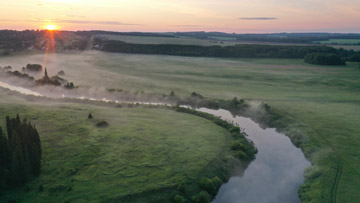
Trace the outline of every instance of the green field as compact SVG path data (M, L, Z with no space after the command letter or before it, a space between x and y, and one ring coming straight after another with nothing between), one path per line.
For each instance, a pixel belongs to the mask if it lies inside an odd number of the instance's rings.
M113 40L117 40L129 43L140 44L169 44L188 45L211 46L232 46L238 44L255 44L278 45L282 45L287 46L285 45L306 46L319 46L316 44L310 44L288 43L271 42L253 41L236 41L236 39L228 38L222 38L220 37L212 39L200 39L180 37L173 38L163 37L158 37L136 36L109 35L96 35L106 39ZM355 43L338 43L335 45L331 43L327 43L327 41L319 41L320 45L328 45L335 48L342 48L348 50L352 49L356 51L360 50L360 45L351 45Z
M231 46L236 44L240 44L240 43L232 41L227 41L224 39L197 39L193 38L177 37L172 38L166 37L157 37L137 36L133 36L111 35L96 35L99 37L105 38L111 40L117 40L129 43L140 44L172 44L189 45L210 46Z
M52 55L48 57L49 72L55 73L59 70L64 70L69 78L82 87L90 89L94 87L119 88L126 90L151 92L168 94L173 89L177 95L185 96L194 91L211 98L229 99L235 97L257 101L264 101L269 104L277 111L293 121L290 125L288 130L289 136L300 134L304 137L303 150L314 166L306 173L307 181L300 191L304 202L353 202L360 199L360 173L358 169L360 165L360 127L360 70L357 63L341 67L330 67L305 64L303 60L283 59L222 59L162 56L117 54L91 51L91 52ZM43 55L29 55L0 58L0 66L11 65L15 67L21 67L25 64L43 61ZM86 72L86 78L81 76Z
M346 45L350 45L359 44L360 43L360 39L330 39L326 41L316 41L316 43L327 44L335 44Z
M35 179L27 184L27 189L22 187L14 191L6 191L1 198L1 202L7 199L15 199L21 202L105 202L118 200L128 195L135 195L135 200L139 202L145 202L156 199L160 201L173 197L177 186L183 182L197 183L199 178L208 175L217 175L208 168L212 162L224 157L222 156L229 147L230 135L226 130L205 119L187 114L180 113L164 108L125 108L105 107L81 104L36 101L30 96L23 100L5 93L9 91L0 90L0 98L7 98L0 101L0 123L3 128L5 115L14 116L19 113L35 124L41 136L43 152L42 172L39 178ZM110 124L108 128L96 128L96 122L104 120ZM89 111L94 117L93 121L87 118ZM44 191L38 191L41 184Z

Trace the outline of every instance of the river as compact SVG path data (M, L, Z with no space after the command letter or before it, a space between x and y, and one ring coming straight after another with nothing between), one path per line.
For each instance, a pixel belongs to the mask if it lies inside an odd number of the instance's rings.
M304 169L310 166L310 162L306 160L301 150L293 145L288 137L278 132L274 129L263 129L255 122L248 118L237 116L234 117L229 111L223 110L215 110L204 108L196 109L222 118L228 121L233 122L240 126L254 143L258 150L255 160L251 162L245 172L239 171L234 171L229 181L222 185L218 194L213 202L216 203L276 203L295 203L300 202L297 192L298 188L304 181ZM23 88L0 82L1 87L27 95L44 96L39 93ZM75 99L85 99L109 102L114 102L118 103L118 101L111 101L104 98L100 99L78 97ZM244 174L240 178L238 174Z

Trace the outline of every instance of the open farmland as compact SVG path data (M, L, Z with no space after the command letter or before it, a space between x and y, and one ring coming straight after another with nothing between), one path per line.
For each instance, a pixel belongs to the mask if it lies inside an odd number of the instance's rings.
M281 114L294 121L289 127L289 133L302 134L304 137L303 150L314 165L307 173L307 180L300 193L304 201L321 201L328 202L335 199L340 202L350 202L360 198L356 188L360 188L358 180L360 175L357 169L360 155L358 149L359 144L360 101L360 70L357 64L350 64L346 66L334 67L320 66L305 64L301 59L222 59L123 54L106 53L90 51L78 53L49 55L48 60L49 72L53 74L60 70L64 70L68 78L77 82L77 84L90 90L95 86L99 88L114 88L133 91L142 91L160 94L168 94L173 89L177 95L185 96L194 91L210 98L231 98L235 97L257 101L264 101ZM0 59L0 66L9 65L20 67L29 62L35 63L43 61L43 55L26 55L9 57ZM86 71L86 78L81 77Z
M142 107L132 108L126 108L104 107L91 105L43 101L33 97L19 97L17 95L1 88L0 115L0 124L3 128L5 115L14 116L19 113L35 124L41 136L43 152L42 171L40 177L35 179L24 187L9 191L2 191L1 201L14 200L21 202L51 202L74 201L80 202L99 201L120 201L124 198L130 198L134 201L162 201L173 198L177 185L184 182L196 182L205 175L210 177L218 175L209 165L216 163L226 154L231 137L226 130L205 119L188 114L178 113L172 110L160 107L155 109ZM109 123L109 127L105 128L96 127L96 122L105 121ZM89 112L93 115L94 119L88 119ZM190 186L195 190L196 186Z

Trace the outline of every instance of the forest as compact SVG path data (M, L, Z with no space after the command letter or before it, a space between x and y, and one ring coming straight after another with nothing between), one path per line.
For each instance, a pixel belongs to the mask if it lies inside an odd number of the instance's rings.
M302 58L309 53L332 53L336 54L337 50L334 48L323 46L284 46L280 45L276 46L272 45L239 45L222 47L220 46L211 46L183 45L157 44L159 45L151 44L135 44L125 43L120 41L96 39L94 43L100 45L102 51L125 53L153 54L166 55L188 56L207 57L215 57L238 58L242 57L245 58Z
M341 59L338 55L329 53L309 53L311 54L307 54L304 58L304 60L306 63L320 65L345 65L346 63L345 61Z
M4 188L24 185L29 178L40 176L42 151L40 138L37 129L29 122L25 118L22 123L18 114L16 118L6 117L6 136L1 127L0 128L0 188Z

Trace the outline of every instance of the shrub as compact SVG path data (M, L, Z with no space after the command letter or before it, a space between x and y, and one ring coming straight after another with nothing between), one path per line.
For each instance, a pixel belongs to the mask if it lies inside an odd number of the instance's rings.
M104 121L99 121L101 122L98 122L96 126L99 127L107 127L109 125L108 122Z
M202 95L195 92L192 92L191 95L191 97L196 97L201 99L204 97Z
M181 183L177 186L177 188L180 192L184 193L186 188L186 184L183 182Z
M185 198L182 196L177 194L176 196L175 194L174 201L176 203L186 203L187 202Z
M219 177L215 176L212 180L213 184L217 190L220 188L223 183L223 182Z
M232 126L234 127L232 127L228 130L232 133L239 133L240 131L240 127Z
M216 189L216 188L211 179L207 178L202 178L199 183L201 188L209 193L209 194L216 195L217 190Z
M67 186L62 184L58 184L54 185L49 188L49 192L60 192L69 191L71 190L71 186Z
M235 156L237 158L241 160L247 160L248 158L246 154L242 151L236 151Z
M211 199L210 195L205 191L201 191L200 193L192 197L192 202L197 203L210 203Z
M233 141L231 144L231 150L236 150L236 151L240 150L244 150L245 148L242 142L240 141Z

